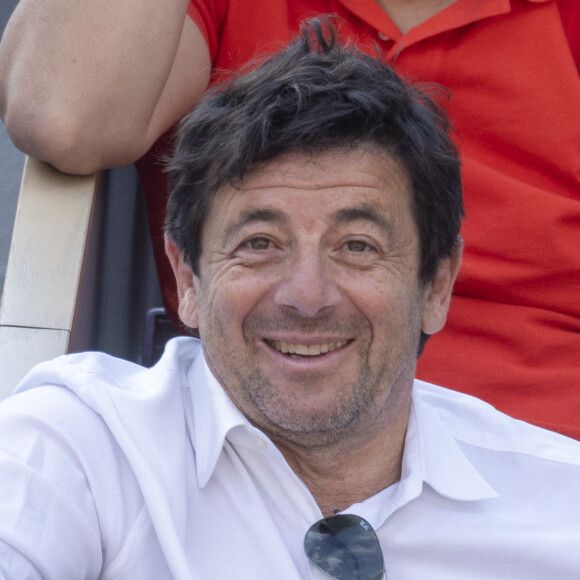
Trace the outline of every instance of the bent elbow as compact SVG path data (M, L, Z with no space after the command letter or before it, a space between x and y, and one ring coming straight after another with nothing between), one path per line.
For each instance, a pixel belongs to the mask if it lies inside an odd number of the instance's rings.
M93 128L89 122L81 119L76 119L70 114L64 115L34 107L19 106L6 111L5 120L7 131L17 148L33 157L51 164L62 172L83 175L91 174L104 169L128 164L142 156L146 151L131 144L143 143L141 139L118 135L108 140L104 137L103 132Z

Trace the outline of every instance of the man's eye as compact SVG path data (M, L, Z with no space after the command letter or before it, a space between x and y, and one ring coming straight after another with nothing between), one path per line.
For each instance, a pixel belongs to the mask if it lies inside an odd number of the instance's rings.
M350 240L352 241L348 241L346 245L348 250L351 252L363 252L369 248L370 247L366 242L359 240Z
M247 245L250 249L255 250L265 250L270 248L271 243L269 239L261 237L256 237L248 240Z

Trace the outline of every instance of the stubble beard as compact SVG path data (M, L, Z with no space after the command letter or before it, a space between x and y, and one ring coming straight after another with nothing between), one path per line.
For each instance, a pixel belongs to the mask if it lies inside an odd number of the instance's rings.
M372 343L372 329L370 324L356 316L337 318L304 319L299 316L261 316L253 316L251 323L245 322L243 333L249 350L242 358L235 350L221 354L229 359L216 368L229 368L230 376L238 386L233 390L221 372L216 375L234 402L250 422L274 439L298 445L306 449L325 448L341 442L358 432L368 431L374 418L381 413L401 369L394 368L401 352L386 353L381 363L373 373L368 345ZM263 336L265 328L291 332L297 329L307 332L318 332L349 336L356 328L359 341L357 357L360 362L353 383L349 386L338 389L323 408L305 412L303 404L297 407L288 399L288 395L275 386L255 362L259 356L252 347L252 337ZM228 333L222 324L215 334L222 344L227 344ZM325 377L310 378L312 393Z
M325 408L309 412L293 407L257 367L246 375L239 377L239 383L247 401L257 412L256 416L249 419L274 439L280 438L310 449L326 447L341 442L348 436L355 433L370 419L370 415L376 413L378 399L383 389L382 385L388 376L386 361L374 376L367 356L359 353L363 362L358 371L356 380L348 390L336 392ZM316 390L318 381L315 377L311 382L310 388Z

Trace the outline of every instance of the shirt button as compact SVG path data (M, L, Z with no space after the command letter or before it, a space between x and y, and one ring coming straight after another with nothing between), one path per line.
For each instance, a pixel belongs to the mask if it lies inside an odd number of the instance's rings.
M385 34L381 32L378 32L378 36L381 40L386 41L390 40L390 38Z
M258 437L256 439L256 443L259 449L266 449L267 447L267 442L262 439Z

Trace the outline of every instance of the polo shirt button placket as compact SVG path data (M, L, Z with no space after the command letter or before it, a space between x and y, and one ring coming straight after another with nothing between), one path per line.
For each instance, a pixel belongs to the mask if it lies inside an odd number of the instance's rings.
M398 45L391 37L381 31L377 30L376 34L380 41L380 46L384 53L386 59L393 65L394 60L397 58L398 54L402 48L402 46Z

